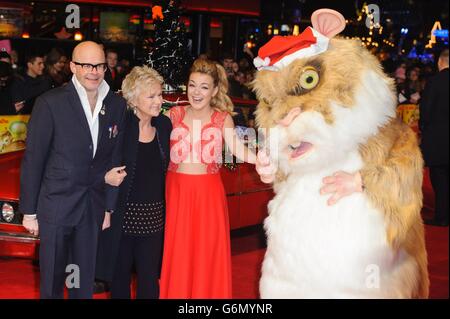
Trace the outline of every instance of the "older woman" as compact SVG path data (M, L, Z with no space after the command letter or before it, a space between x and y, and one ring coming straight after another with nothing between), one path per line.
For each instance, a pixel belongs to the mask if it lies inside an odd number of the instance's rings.
M111 170L104 178L107 183L114 186L120 186L118 203L115 210L111 215L111 227L102 232L99 245L97 265L97 278L111 282L111 298L130 299L130 286L133 264L137 272L137 290L136 297L144 299L158 298L159 294L158 278L160 273L165 217L165 177L169 159L169 140L172 127L170 120L165 116L161 115L163 78L153 69L144 66L134 68L124 81L122 85L123 96L127 100L129 107L125 128L122 157L122 166Z

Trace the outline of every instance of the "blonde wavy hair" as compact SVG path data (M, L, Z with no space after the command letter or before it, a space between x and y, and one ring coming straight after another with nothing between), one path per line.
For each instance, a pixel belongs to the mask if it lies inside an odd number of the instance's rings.
M232 115L234 114L233 111L234 107L231 100L227 94L228 90L228 82L226 72L224 68L220 65L213 61L206 59L200 58L195 60L190 70L190 73L197 73L206 74L212 77L215 87L218 87L218 93L212 98L211 102L211 106L218 111L223 112L227 112Z
M122 94L127 102L128 108L133 108L133 103L137 98L140 94L143 89L155 83L163 85L164 81L163 77L155 70L147 66L135 66L131 71L125 78L122 84Z

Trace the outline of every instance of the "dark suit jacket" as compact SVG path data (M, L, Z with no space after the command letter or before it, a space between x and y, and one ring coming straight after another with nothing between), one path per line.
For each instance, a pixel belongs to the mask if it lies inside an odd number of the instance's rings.
M104 112L99 113L99 125L98 144L95 156L92 159L93 147L89 126L78 95L71 80L66 86L54 89L40 96L36 101L28 127L26 147L21 169L21 180L20 211L25 214L37 214L38 220L58 225L71 226L77 225L84 213L95 214L98 222L102 222L105 210L114 208L118 193L118 188L105 185L104 178L106 172L117 165L120 159L118 151L123 135L123 126L126 104L123 98L109 91L103 102ZM117 125L116 135L110 133L115 125Z
M110 87L112 91L116 92L121 89L123 79L122 75L118 73L117 69L115 69L115 76L113 80L111 69L107 68L104 78Z
M424 90L420 104L420 117L419 124L422 136L421 146L426 165L430 166L449 165L449 69L446 68L433 77L429 79Z
M96 273L96 278L107 281L111 281L113 276L114 267L116 263L120 242L127 199L132 183L137 156L137 152L139 139L139 119L134 115L132 111L127 111L122 155L122 165L126 166L127 175L120 187L119 196L115 211L112 215L111 222L111 227L102 232L99 239ZM164 174L161 174L162 180L151 181L155 183L160 183L163 195L165 192L165 178L170 158L170 137L172 126L170 119L162 114L157 117L152 119L152 124L156 128L161 157L163 162Z
M51 89L51 83L48 77L43 76L39 76L35 78L30 77L26 72L24 75L16 75L12 83L11 89L13 102L25 101L24 107L20 110L20 114L31 114L33 106L37 97Z

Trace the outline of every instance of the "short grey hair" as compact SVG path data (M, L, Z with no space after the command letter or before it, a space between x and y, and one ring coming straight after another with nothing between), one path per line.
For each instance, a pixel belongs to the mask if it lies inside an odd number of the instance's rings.
M135 66L131 71L125 78L122 84L122 94L130 108L131 103L138 97L140 93L140 89L144 86L148 86L154 83L159 83L157 84L163 85L164 81L163 77L155 70L147 66Z

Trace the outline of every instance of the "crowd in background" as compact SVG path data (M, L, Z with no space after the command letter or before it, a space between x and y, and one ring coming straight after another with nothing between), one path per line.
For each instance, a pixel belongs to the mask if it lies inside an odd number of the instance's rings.
M31 114L35 99L43 93L51 89L65 85L71 79L72 75L70 68L70 57L61 49L57 48L53 48L46 54L30 53L20 61L16 51L12 50L9 54L4 51L0 51L0 115ZM131 68L128 60L124 59L120 60L117 52L111 49L106 49L105 52L108 68L105 74L105 80L114 92L120 90L124 77L128 74Z
M377 56L381 63L385 72L395 80L397 90L398 104L419 104L421 97L421 95L429 78L438 72L434 61L407 58L396 58L386 52L380 52Z
M46 55L36 54L30 54L19 61L18 53L13 50L9 54L5 52L0 52L0 114L6 115L23 114L30 114L36 97L48 90L66 84L72 76L69 63L70 59L69 55L59 48L53 48ZM385 72L395 79L397 90L398 104L419 104L422 92L429 77L436 73L435 63L430 61L425 63L417 59L395 59L388 53L382 52L377 54ZM231 53L225 53L220 58L220 62L227 72L229 85L228 96L248 100L255 100L256 96L251 89L251 83L254 79L256 70L252 64L253 54L250 50L246 50L244 56L237 61ZM113 91L119 91L124 78L130 71L132 65L127 59L119 59L118 53L112 49L104 48L108 67L104 78ZM237 114L234 118L237 125L248 126L254 126L253 111L244 116L241 109L236 109ZM210 58L205 53L199 57Z

